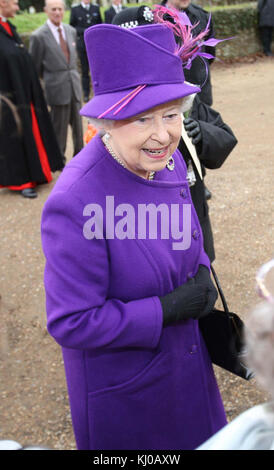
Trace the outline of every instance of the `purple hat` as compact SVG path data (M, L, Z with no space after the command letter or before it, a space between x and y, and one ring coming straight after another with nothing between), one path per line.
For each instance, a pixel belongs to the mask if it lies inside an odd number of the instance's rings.
M88 117L121 120L134 116L156 106L200 91L200 88L185 82L181 59L176 53L176 44L173 32L163 24L153 24L130 29L125 29L115 25L101 24L90 27L86 30L84 35L93 84L94 97L81 109L80 114Z

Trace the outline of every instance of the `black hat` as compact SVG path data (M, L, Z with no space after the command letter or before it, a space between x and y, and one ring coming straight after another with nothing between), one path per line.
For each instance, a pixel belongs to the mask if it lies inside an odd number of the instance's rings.
M153 19L154 19L152 11L148 6L142 6L138 7L130 7L122 10L122 11L115 15L112 21L112 24L120 26L126 28L131 28L139 26L153 23Z

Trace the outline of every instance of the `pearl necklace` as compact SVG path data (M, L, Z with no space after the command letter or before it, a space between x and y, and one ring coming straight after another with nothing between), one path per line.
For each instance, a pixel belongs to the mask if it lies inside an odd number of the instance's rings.
M122 167L127 168L124 162L116 155L111 146L109 142L110 135L107 132L102 138L102 140L105 146L110 154ZM171 171L173 171L175 166L175 163L173 157L170 157L169 161L167 163L166 167ZM152 180L154 179L156 171L152 171L148 173L148 175L147 179L151 181Z

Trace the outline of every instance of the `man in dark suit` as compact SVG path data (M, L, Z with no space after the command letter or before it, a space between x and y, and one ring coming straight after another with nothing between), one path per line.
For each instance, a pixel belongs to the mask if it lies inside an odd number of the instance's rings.
M89 66L86 51L84 40L84 31L89 27L98 24L102 23L102 20L99 7L91 4L89 0L83 0L80 4L75 6L71 8L70 25L76 29L77 35L77 49L81 65L82 85L84 100L86 103L89 99L90 89L90 83Z
M112 0L112 5L109 9L105 11L105 23L111 24L113 19L116 14L120 13L121 10L126 8L123 6L122 5L122 1L120 0Z

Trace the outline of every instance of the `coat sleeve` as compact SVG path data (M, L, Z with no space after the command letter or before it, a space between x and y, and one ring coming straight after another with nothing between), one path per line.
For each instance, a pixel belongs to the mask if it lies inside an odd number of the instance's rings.
M72 7L71 9L70 20L69 24L75 29L78 36L80 36L84 34L85 28L79 24L78 18L77 15L77 7Z
M72 7L71 10L70 15L70 19L69 24L73 27L75 28L77 23L77 19L75 13L75 8Z
M159 297L152 297L124 302L117 298L108 298L109 270L109 260L106 239L87 240L83 234L83 226L86 219L83 216L83 203L72 199L67 194L58 192L51 196L45 206L42 217L42 243L46 260L45 275L46 306L48 321L48 331L62 347L78 349L125 348L131 347L152 348L157 346L162 330L162 311Z
M224 123L220 114L211 107L200 101L196 109L196 112L191 117L199 121L202 135L202 140L201 145L198 146L198 155L202 164L207 168L214 169L220 168L237 143L237 139L229 126Z

